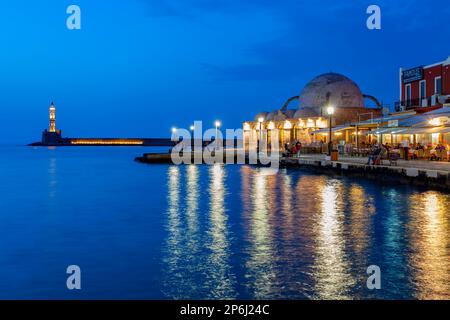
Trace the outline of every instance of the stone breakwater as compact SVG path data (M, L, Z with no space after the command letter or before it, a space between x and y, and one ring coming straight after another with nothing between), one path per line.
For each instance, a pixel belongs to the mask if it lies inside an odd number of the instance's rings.
M390 183L394 184L399 183L441 190L450 192L450 173L449 171L420 168L378 165L376 166L357 163L352 163L340 161L334 161L307 159L282 159L280 163L280 167L289 168L294 168L307 169L318 173L342 176L350 176L370 179L385 183Z

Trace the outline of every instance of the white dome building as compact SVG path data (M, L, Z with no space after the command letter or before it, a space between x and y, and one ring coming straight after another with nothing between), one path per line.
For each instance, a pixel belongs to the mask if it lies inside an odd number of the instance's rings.
M360 108L364 107L364 100L363 95L357 84L350 79L343 75L335 73L328 73L320 75L309 82L300 93L299 100L299 108L313 108L320 113L320 109L328 105L332 105L336 108L345 107L353 107Z
M267 131L267 139L271 138L271 130L279 130L279 141L281 145L295 141L300 141L306 145L318 140L323 141L327 139L330 118L332 127L347 125L360 120L361 116L370 114L374 117L381 115L381 105L376 98L362 93L358 85L346 76L336 73L326 73L316 77L306 84L299 96L294 96L288 99L280 109L270 112L261 112L255 117L253 122L245 122L244 127L244 135L246 139L251 136L260 137L259 128ZM352 141L351 130L336 133L334 138ZM365 97L376 103L377 108L366 108L364 102ZM327 106L333 106L335 109L332 119L328 115L326 111ZM293 105L297 108L287 109ZM263 123L259 123L260 119L264 119Z

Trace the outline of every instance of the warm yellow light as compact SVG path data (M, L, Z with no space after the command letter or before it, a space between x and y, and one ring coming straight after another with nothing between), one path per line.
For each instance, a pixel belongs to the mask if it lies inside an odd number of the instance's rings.
M441 124L439 120L439 118L433 118L435 119L431 119L429 122L430 125L437 126Z
M141 140L127 139L110 139L112 140L104 139L74 139L69 142L73 145L143 145L143 141Z
M269 130L271 130L275 129L275 124L273 122L269 122L268 127Z
M244 131L250 131L251 129L251 127L249 123L244 123Z
M309 128L313 128L314 126L314 120L310 119L308 119L307 122L307 127Z
M260 123L264 122L264 118L263 117L259 117L258 120L259 124Z
M327 114L329 115L333 115L335 111L335 108L332 106L328 106L326 110L327 110Z
M299 119L299 127L303 128L305 126L305 122L301 119Z
M335 132L334 134L337 136L340 136L344 133L340 132Z
M327 127L327 123L324 119L320 118L317 120L316 121L316 127L321 128L325 128Z
M292 127L292 125L290 121L286 120L284 124L284 129L291 129Z

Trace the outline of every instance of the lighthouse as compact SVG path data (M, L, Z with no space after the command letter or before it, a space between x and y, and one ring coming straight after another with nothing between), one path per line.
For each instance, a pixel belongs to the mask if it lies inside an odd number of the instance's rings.
M42 139L40 144L38 145L52 146L56 146L61 145L64 143L64 139L62 139L61 134L61 130L57 130L56 127L56 109L54 103L52 102L49 108L49 129L45 129L42 134Z
M54 103L52 102L49 109L49 117L50 123L49 128L49 132L55 133L56 131L56 109Z

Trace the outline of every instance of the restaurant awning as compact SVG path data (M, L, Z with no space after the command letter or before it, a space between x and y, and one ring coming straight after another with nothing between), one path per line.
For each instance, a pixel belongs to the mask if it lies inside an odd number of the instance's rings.
M402 133L409 129L407 128L391 127L393 128L381 128L371 131L372 134L404 134Z
M353 127L345 126L337 126L332 128L332 133L337 132L345 130L354 130L354 128ZM316 130L311 133L313 134L320 134L327 133L329 132L329 128L324 128L322 129Z
M450 127L420 127L400 128L396 127L394 128L382 128L371 131L372 134L384 134L382 135L389 134L423 134L444 133L450 133Z
M423 128L413 127L415 128L411 128L407 129L404 133L403 131L402 134L424 134L443 133L450 133L450 127L421 127Z

